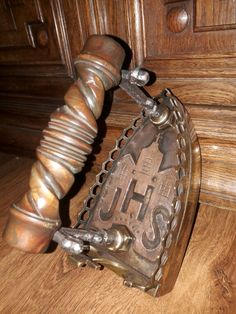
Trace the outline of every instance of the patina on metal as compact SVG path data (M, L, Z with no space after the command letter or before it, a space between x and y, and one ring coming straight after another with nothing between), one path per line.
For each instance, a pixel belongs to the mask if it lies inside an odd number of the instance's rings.
M124 58L124 50L112 39L105 36L91 36L75 63L79 78L66 94L65 99L66 105L60 108L53 114L37 152L38 161L34 164L30 181L30 189L19 203L11 208L9 221L4 234L5 239L13 246L29 252L43 252L52 238L65 250L69 253L78 266L86 265L98 269L106 266L121 276L126 286L138 288L154 296L163 295L172 289L177 278L189 239L194 220L198 198L200 179L200 153L197 138L189 117L184 107L171 91L166 89L157 97L147 96L139 87L148 83L149 75L145 70L122 71L122 80L120 76L120 68ZM59 228L61 224L58 211L58 200L66 194L74 180L73 174L81 171L97 132L96 120L101 114L105 90L119 84L135 101L143 107L140 114L116 141L114 149L110 152L107 160L103 163L101 172L97 175L95 184L91 188L83 207L80 211L77 225L72 228Z
M28 191L19 202L11 207L8 222L3 235L4 239L13 247L32 253L45 252L56 230L60 228L61 222L59 212L59 200L65 196L74 182L74 175L82 170L87 159L87 155L91 153L93 141L97 134L97 125L96 121L100 116L103 108L105 91L119 84L120 78L120 71L125 55L123 48L114 40L107 36L94 35L89 38L75 62L78 78L74 84L68 90L64 98L66 104L52 113L48 126L43 132L43 137L36 151L37 159L32 168Z
M132 71L122 73L121 85L138 103L143 105L144 109L131 126L123 131L122 135L116 142L115 148L110 152L109 157L104 163L101 171L96 178L96 183L91 189L83 209L80 213L78 224L74 230L68 229L64 241L70 239L71 245L68 250L72 255L72 259L80 266L88 265L97 269L106 266L123 278L126 286L138 288L154 296L165 294L173 288L183 259L194 220L199 191L200 175L200 153L196 135L188 115L183 106L170 90L166 89L156 98L147 97L141 90L136 94L137 86L133 87L134 79L131 84ZM73 251L74 239L82 240L80 249L82 254L75 255ZM142 69L141 76L147 78ZM84 249L84 243L90 245Z

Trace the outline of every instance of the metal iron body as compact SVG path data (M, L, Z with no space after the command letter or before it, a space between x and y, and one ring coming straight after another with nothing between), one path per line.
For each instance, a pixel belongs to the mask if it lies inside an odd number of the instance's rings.
M52 114L49 126L44 132L44 137L37 151L38 159L32 170L30 189L19 204L12 207L9 220L3 237L13 246L31 252L43 252L52 238L62 247L79 266L87 265L99 269L104 265L122 277L126 286L138 288L154 296L164 295L173 288L181 266L193 226L198 200L200 181L200 152L197 138L188 114L178 99L167 89L155 98L147 96L139 87L146 84L149 77L147 72L139 69L131 71L122 71L122 79L120 80L119 71L124 55L122 48L111 38L104 36L92 36L89 40L76 62L79 77L75 85L71 87L65 97L66 105ZM79 214L78 222L74 228L60 228L57 204L59 199L65 195L73 182L73 174L81 170L88 154L91 150L91 145L97 131L95 119L101 115L104 91L120 82L121 87L139 104L143 106L140 114L116 141L115 146L104 163Z
M117 140L115 148L110 152L108 160L104 162L102 169L96 178L96 183L91 189L80 216L78 227L90 231L108 230L115 232L120 240L109 245L97 243L90 244L89 250L81 255L73 256L81 265L94 263L104 265L123 277L125 285L138 288L154 296L162 295L170 291L173 287L180 269L193 224L198 199L200 176L200 153L197 139L188 115L183 106L169 90L165 90L157 99L157 102L168 108L168 117L160 123L153 121L150 115L143 113L135 120L130 127L124 130L121 138ZM119 234L124 235L124 240Z

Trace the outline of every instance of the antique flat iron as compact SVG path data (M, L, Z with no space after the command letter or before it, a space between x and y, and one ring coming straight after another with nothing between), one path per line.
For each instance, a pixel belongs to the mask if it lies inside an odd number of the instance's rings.
M48 126L43 132L43 137L37 150L37 159L32 168L29 190L20 201L12 206L8 222L4 232L4 238L12 246L25 251L37 253L45 251L52 239L68 252L79 265L86 265L100 269L102 265L108 267L122 277L126 286L138 288L154 296L162 295L173 289L187 246L194 220L200 184L200 155L198 141L189 117L183 106L170 90L166 89L157 97L148 97L139 87L148 83L148 72L138 69L132 71L120 70L124 59L124 49L111 37L94 35L87 40L83 50L75 62L78 78L65 95L65 105L52 113ZM103 163L101 172L97 175L95 184L91 188L83 208L79 213L78 223L72 228L61 227L58 206L59 200L64 197L74 182L74 174L80 172L92 148L92 144L97 132L97 121L102 111L105 91L119 84L142 108L141 113L116 141L114 149L110 152L107 160Z

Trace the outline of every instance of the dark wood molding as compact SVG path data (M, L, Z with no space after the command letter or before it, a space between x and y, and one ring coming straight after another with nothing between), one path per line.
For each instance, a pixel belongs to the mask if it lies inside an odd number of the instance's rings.
M205 0L195 0L194 3L194 14L195 18L194 23L194 32L206 32L210 31L229 30L236 28L236 3L231 0L222 1L218 0L212 0L208 1L207 6Z
M69 41L69 39L67 27L65 19L65 13L63 9L63 4L61 0L50 0L50 4L52 9L54 23L58 41L61 58L64 65L66 69L68 76L74 79L76 78L75 69L73 63L73 62Z
M0 47L0 52L1 63L0 61L1 76L8 75L41 77L47 75L47 77L56 77L75 78L75 71L73 65L73 61L70 49L66 24L62 4L60 0L51 0L50 4L41 8L43 1L35 1L35 9L37 13L38 23L37 21L33 22L24 21L27 25L31 25L30 28L31 34L28 35L30 42L29 46L25 46L26 51L21 49L16 45L12 46L13 50L10 50L10 55L2 45ZM37 32L42 31L42 25L47 25L44 30L47 31L48 43L43 47L39 47L34 44L37 39L35 37ZM24 10L27 10L31 2L25 4ZM24 56L20 62L16 59L21 56ZM31 29L34 25L34 31ZM12 45L16 44L12 41ZM28 26L25 28L29 29Z
M4 6L0 7L1 26L3 30L0 34L0 93L1 100L0 111L0 139L1 147L18 151L22 148L22 152L34 150L40 131L45 125L51 112L57 107L63 104L63 95L76 76L73 61L81 50L87 38L92 34L108 34L117 38L123 43L128 56L125 65L132 59L130 67L141 66L152 72L152 83L146 90L153 96L158 95L163 88L169 87L182 102L186 104L192 118L199 137L203 155L203 181L201 200L213 201L214 197L226 199L226 206L234 204L229 182L234 183L233 177L226 170L235 168L233 157L236 140L235 134L236 82L236 68L235 3L229 0L223 1L181 0L74 0L42 0L36 1L30 0L26 2L18 1L8 1L15 16L20 15L15 21L9 18L9 8L5 11ZM107 114L107 126L109 136L117 135L116 130L126 127L130 120L138 112L138 107L131 102L128 96L118 89L114 94L111 112ZM181 32L173 32L168 27L168 13L174 8L186 10L189 20ZM32 47L23 24L32 23L32 31L36 42L38 32L46 30L49 39L45 46ZM218 187L225 183L226 188L220 197ZM9 48L2 47L9 44L9 36L13 36ZM224 151L226 164L220 159ZM176 18L171 17L172 23L176 23ZM211 156L214 151L217 157ZM17 38L11 34L19 34Z

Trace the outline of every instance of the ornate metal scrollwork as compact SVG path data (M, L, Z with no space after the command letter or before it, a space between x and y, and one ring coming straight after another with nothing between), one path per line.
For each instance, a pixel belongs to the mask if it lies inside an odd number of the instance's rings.
M103 164L101 172L97 175L95 184L91 188L83 209L80 213L77 228L87 230L111 230L126 226L132 240L122 253L98 244L90 244L94 248L86 253L92 261L107 266L123 277L125 285L136 287L153 295L163 295L172 289L182 262L186 248L194 217L198 198L200 174L200 153L196 136L188 115L181 103L169 90L164 90L156 101L169 109L169 118L164 123L154 124L151 116L142 112L123 133L110 153L108 158ZM84 264L86 260L86 255L73 257Z

